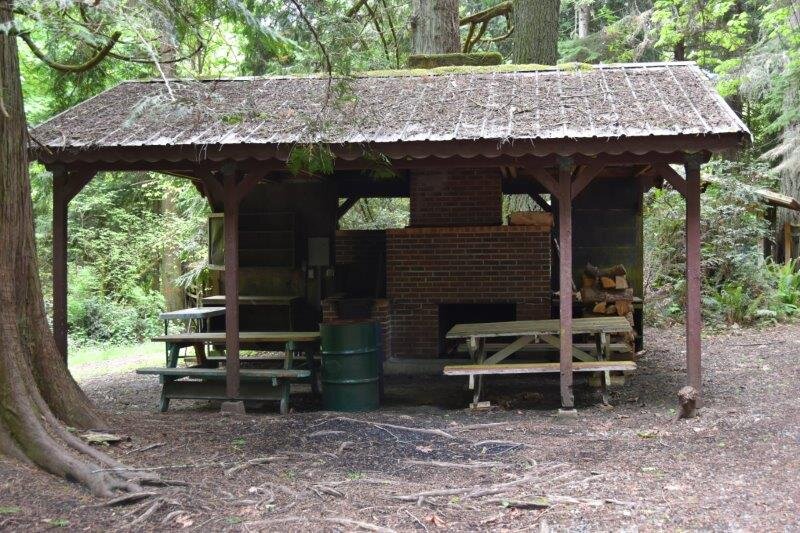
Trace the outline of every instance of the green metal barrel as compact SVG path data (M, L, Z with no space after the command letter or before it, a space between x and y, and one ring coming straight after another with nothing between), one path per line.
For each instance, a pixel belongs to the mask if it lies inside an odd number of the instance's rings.
M377 323L370 321L321 324L321 330L323 403L325 410L353 412L375 410L379 405L379 361L378 332Z

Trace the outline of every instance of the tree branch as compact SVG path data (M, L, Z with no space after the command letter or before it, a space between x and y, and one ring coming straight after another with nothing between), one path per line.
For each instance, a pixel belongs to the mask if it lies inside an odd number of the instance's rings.
M496 5L487 9L462 18L460 20L459 25L462 26L470 24L475 24L483 22L487 22L499 16L506 16L512 12L513 8L513 3L509 0Z
M462 18L458 21L460 26L469 25L467 37L463 45L463 52L467 53L471 52L476 44L481 40L487 29L490 22L494 19L502 16L506 18L506 22L507 32L501 36L493 38L486 39L487 42L495 42L503 40L507 38L512 34L513 30L510 19L510 15L513 10L513 3L509 0L496 5L487 9ZM476 36L475 32L476 28L478 31Z
M313 25L307 17L301 6L297 0L288 0L292 4L307 27L324 57L325 68L329 76L329 80L332 76L332 63L330 57L326 48L322 42L318 33Z
M356 15L363 5L365 5L367 0L357 0L352 7L348 10L346 15L348 18L352 18Z
M69 65L56 62L47 57L37 45L33 42L28 33L20 33L19 35L28 46L34 55L48 66L61 72L74 73L80 73L91 69L101 62L110 52L122 35L121 32L115 32L111 37L110 41L93 57L84 63L76 65Z

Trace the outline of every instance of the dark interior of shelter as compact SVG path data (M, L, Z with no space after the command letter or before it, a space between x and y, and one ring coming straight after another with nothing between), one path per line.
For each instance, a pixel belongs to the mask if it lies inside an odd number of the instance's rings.
M240 326L242 331L300 331L316 329L319 323L370 318L380 324L384 357L413 358L464 357L465 348L443 337L454 324L557 318L558 254L556 206L544 189L537 187L535 180L511 179L511 172L525 174L525 169L485 168L402 170L392 178L373 178L362 173L339 172L327 177L291 177L259 184L241 203L239 221L239 262ZM638 301L642 293L642 187L634 175L636 166L607 167L575 201L573 211L573 278L578 281L587 263L598 265L624 264L629 285ZM360 199L370 197L408 197L410 208L408 226L382 230L338 229L340 218ZM215 212L209 219L209 261L214 271L214 294L224 295L223 214ZM518 220L503 211L503 194L530 195L541 217ZM641 334L641 307L634 305L633 314ZM223 331L224 317L215 317L211 327ZM588 308L576 304L573 315L582 317ZM212 295L205 304L218 303Z

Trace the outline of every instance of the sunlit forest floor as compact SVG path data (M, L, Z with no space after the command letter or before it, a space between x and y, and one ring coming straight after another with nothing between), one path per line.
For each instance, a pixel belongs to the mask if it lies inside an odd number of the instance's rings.
M389 379L385 405L377 412L346 416L325 412L307 389L300 387L292 402L295 412L283 418L272 404L242 417L223 416L208 402L175 402L167 414L156 413L159 386L155 378L135 376L117 357L107 360L105 373L88 372L79 380L92 398L106 412L115 431L129 438L108 451L130 466L158 469L163 478L178 482L158 496L127 507L103 507L82 489L28 467L0 461L0 529L29 530L61 525L76 530L106 530L128 526L146 530L180 529L209 531L312 530L546 530L553 528L617 529L792 530L800 526L800 325L785 325L762 330L738 330L706 337L704 344L706 405L697 419L674 421L675 393L685 378L682 330L647 330L645 351L636 374L612 394L612 408L603 408L595 392L576 383L577 419L557 419L558 384L556 379L493 379L488 382L487 397L497 408L484 412L470 413L463 378ZM435 434L411 431L396 426L441 430ZM162 353L156 350L149 356L159 361Z
M84 347L70 351L69 360L70 372L79 380L89 379L94 377L107 375L111 373L126 373L142 366L154 366L163 365L165 358L165 349L163 343L144 342L140 344L125 346L99 347Z

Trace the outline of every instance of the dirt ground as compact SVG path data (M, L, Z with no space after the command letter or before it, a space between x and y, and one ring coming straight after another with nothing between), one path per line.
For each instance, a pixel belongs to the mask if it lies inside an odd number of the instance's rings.
M81 384L107 413L112 427L131 439L108 450L131 467L150 468L177 484L144 501L125 507L103 507L83 489L30 468L0 460L0 529L26 531L62 527L77 531L107 529L233 531L367 530L378 531L609 529L800 530L800 325L791 325L758 331L740 330L704 339L705 406L696 419L674 421L675 394L685 379L681 330L647 330L647 351L640 360L638 373L612 394L612 407L602 407L597 394L576 382L577 419L557 418L558 384L554 378L492 379L487 382L487 397L496 408L487 412L469 412L465 379L439 377L389 380L385 405L377 412L345 416L321 411L318 402L303 388L293 398L294 413L285 417L275 414L273 404L242 417L221 415L209 402L174 402L169 414L157 414L158 380L125 372L85 381ZM390 425L435 430L432 434L410 431Z

